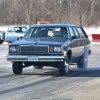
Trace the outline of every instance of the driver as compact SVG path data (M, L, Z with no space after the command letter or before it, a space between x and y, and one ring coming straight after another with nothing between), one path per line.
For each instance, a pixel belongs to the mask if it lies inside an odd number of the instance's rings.
M60 31L62 36L65 37L69 38L69 34L67 32L67 28L65 27L61 27Z

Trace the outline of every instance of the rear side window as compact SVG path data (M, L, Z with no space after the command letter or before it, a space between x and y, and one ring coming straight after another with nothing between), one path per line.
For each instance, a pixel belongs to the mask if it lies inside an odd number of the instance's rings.
M26 32L27 30L27 28L26 27L22 27L22 32Z
M14 32L14 28L13 27L9 27L7 31L8 32Z
M86 35L82 29L83 28L77 27L77 30L81 38L87 38Z
M69 31L71 35L72 36L76 36L73 29L70 27L69 26Z
M80 39L80 36L78 32L74 26L73 29L78 39L79 37Z

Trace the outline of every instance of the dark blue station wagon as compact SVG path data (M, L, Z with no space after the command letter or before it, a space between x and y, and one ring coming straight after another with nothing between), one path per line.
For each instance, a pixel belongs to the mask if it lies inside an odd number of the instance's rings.
M21 40L14 42L9 45L9 52L7 56L7 60L12 62L12 67L14 75L15 74L21 74L23 68L28 67L32 65L37 69L42 69L44 65L45 66L49 66L54 67L59 69L59 71L60 75L64 75L68 73L69 69L69 65L72 63L76 63L78 69L86 69L88 64L88 56L90 49L90 42L87 35L81 26L77 25L69 24L40 24L42 25L37 25L31 26L27 32Z

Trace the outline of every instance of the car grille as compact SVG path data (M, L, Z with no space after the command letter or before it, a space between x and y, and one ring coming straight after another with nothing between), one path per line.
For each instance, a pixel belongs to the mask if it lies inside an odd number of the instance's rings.
M48 54L48 46L43 46L39 45L41 46L21 46L20 49L21 54Z

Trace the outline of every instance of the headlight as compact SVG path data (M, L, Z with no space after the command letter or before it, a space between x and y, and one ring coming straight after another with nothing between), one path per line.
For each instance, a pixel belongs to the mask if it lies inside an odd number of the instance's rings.
M54 47L54 52L61 52L61 47Z
M18 52L19 52L19 47L17 46L11 46L13 47L9 47L9 52L15 52L13 53Z

